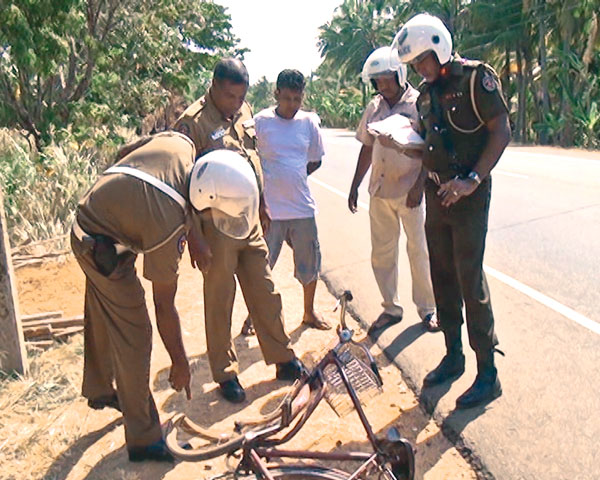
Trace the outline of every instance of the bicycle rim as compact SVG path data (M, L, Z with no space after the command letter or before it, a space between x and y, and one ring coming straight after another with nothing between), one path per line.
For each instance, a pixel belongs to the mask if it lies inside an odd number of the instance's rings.
M187 449L179 445L177 438L178 429L176 425L169 423L166 430L165 439L165 443L167 448L172 455L177 458L184 461L201 461L218 457L236 451L242 446L244 439L244 435L238 435L221 443L217 442L209 443L198 448L191 449Z
M333 469L325 467L314 466L310 466L281 466L269 469L269 473L277 480L312 480L316 479L329 480L345 480L348 478L349 474L340 470ZM253 479L260 479L261 477L257 475L242 478Z

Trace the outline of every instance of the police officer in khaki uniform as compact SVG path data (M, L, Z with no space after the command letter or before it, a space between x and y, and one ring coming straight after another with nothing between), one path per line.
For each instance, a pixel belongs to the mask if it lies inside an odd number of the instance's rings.
M439 365L424 378L424 386L436 385L459 376L464 372L465 362L461 341L462 307L464 302L470 344L476 354L478 373L474 384L456 400L456 408L468 408L489 402L502 394L493 355L497 344L488 285L482 268L491 192L491 171L498 161L510 139L508 109L502 94L498 77L491 67L483 63L452 57L452 37L441 20L428 14L419 14L408 21L395 37L392 47L397 50L402 61L411 65L424 79L417 104L426 146L423 161L428 173L426 184L426 230L432 278L440 325L444 333L447 352Z
M195 148L190 139L179 133L169 132L146 138L122 150L119 161L105 172L80 201L71 236L72 249L86 277L85 308L85 339L83 393L92 408L112 407L123 412L128 455L131 461L155 460L173 461L164 444L158 414L149 386L149 379L152 332L143 290L134 267L137 253L144 253L143 275L152 282L157 328L172 362L169 378L170 385L177 391L184 389L190 400L190 369L182 341L179 318L174 302L177 287L178 265L190 231L199 228L200 220L197 210L218 207L213 201L202 198L198 192L208 183L212 186L213 198L226 188L228 199L235 198L236 189L240 198L234 205L238 210L229 211L229 217L239 217L252 205L252 183L256 191L254 203L258 204L258 190L253 172L247 166L246 172L229 169L226 174L214 175L214 169L204 167L204 175L199 174L200 162L194 166ZM206 268L197 254L199 246L192 244L194 236L189 236L191 263L199 268Z
M191 225L187 197L187 185L196 149L189 139L178 133L172 132L145 139L123 151L130 151L114 166L107 170L80 201L71 237L72 249L86 277L85 306L85 349L82 393L92 408L113 407L123 412L128 453L130 461L155 460L173 460L164 447L158 413L149 386L149 376L152 335L143 289L133 267L138 253L144 253L144 276L152 282L157 324L162 340L172 360L169 381L176 390L184 389L190 399L190 370L182 341L178 314L173 302L177 286L178 263L186 243L186 233ZM160 186L172 189L168 193L147 183L145 175Z
M202 223L202 233L198 240L203 246L202 250L210 260L210 267L204 271L204 298L207 346L209 361L213 378L219 385L219 391L226 400L236 403L244 401L245 393L237 378L239 370L237 358L231 336L231 319L236 286L234 275L238 278L247 306L252 317L261 349L266 363L277 365L276 378L283 380L291 380L299 377L303 370L302 364L296 359L284 327L281 297L274 286L267 258L268 251L262 232L267 229L270 219L261 193L260 206L260 221L255 224L247 237L235 239L225 236L216 229L211 219L205 216ZM175 129L192 138L199 156L216 149L227 149L241 154L253 168L262 193L262 172L259 158L255 148L256 139L250 106L244 101L248 87L248 73L242 62L231 57L219 61L214 70L213 80L209 92L186 109L176 123Z

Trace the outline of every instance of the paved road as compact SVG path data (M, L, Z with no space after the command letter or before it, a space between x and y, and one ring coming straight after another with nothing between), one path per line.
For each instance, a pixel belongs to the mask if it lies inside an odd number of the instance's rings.
M405 321L382 333L378 341L403 371L408 380L421 395L422 402L441 421L448 434L455 435L496 479L600 479L600 461L595 453L600 431L600 309L600 241L600 158L574 158L512 147L505 154L494 172L493 195L485 260L497 324L497 332L506 357L497 357L505 396L485 408L459 412L453 410L456 397L469 387L475 377L475 358L467 346L467 372L454 384L421 392L422 377L438 363L444 352L442 335L424 333L411 300L407 257L401 249L401 298L405 306ZM346 208L346 198L360 146L350 132L330 130L325 132L327 154L322 168L313 175L311 187L320 209L318 220L325 278L337 289L351 288L355 295L354 310L363 322L371 323L380 312L380 297L370 267L367 178L358 197L363 208L354 216Z

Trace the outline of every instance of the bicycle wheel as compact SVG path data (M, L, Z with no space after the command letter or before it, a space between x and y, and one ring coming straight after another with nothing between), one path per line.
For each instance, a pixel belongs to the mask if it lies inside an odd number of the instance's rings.
M349 475L348 473L340 470L324 467L316 466L305 466L291 465L289 466L280 466L269 469L269 473L277 480L312 480L316 479L329 480L347 480ZM237 477L241 479L260 479L260 475L252 475L247 477Z
M241 434L236 434L232 436L226 435L215 435L193 423L183 415L178 415L169 421L165 430L165 439L166 447L173 456L181 460L188 461L201 461L221 456L235 451L241 448L245 437ZM178 431L181 429L193 435L204 438L207 442L206 444L196 447L185 448L180 445L177 439Z

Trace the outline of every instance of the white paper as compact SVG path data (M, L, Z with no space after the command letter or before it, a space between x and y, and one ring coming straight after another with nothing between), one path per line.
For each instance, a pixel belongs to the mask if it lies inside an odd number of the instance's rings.
M394 114L380 121L369 123L367 126L369 133L376 136L382 134L387 134L391 136L395 143L404 148L423 148L424 142L420 135L413 129L409 118L400 114Z

